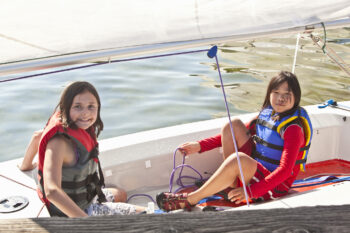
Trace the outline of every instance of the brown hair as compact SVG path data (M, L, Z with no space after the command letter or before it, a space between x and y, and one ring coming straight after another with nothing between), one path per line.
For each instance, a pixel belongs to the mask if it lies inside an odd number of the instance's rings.
M65 128L69 127L74 129L78 128L75 123L71 120L70 115L70 109L72 105L74 97L85 92L89 92L96 98L98 105L97 118L95 122L87 131L94 136L98 137L98 136L103 129L103 123L101 119L100 114L101 105L99 96L95 87L91 84L87 82L83 81L77 81L68 85L63 91L59 102L55 109L55 111L59 110L62 126Z
M270 100L270 96L271 92L285 82L287 82L289 90L293 93L295 102L294 101L294 106L289 110L283 113L280 113L280 115L284 115L282 116L288 115L296 111L299 106L301 97L301 90L300 85L297 78L293 73L286 71L281 71L275 76L270 80L267 90L264 102L262 108L263 109L271 105Z

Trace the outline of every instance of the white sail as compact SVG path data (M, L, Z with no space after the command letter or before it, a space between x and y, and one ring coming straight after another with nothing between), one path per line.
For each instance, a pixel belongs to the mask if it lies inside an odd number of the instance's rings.
M236 39L244 38L248 35L269 34L280 31L343 19L349 20L350 12L350 0L342 0L323 1L315 0L297 0L291 1L269 0L180 0L173 1L165 0L103 0L97 1L87 0L61 1L43 0L2 0L0 10L0 75L11 73L90 61L107 57L138 54L149 52L161 51L170 48L196 46Z

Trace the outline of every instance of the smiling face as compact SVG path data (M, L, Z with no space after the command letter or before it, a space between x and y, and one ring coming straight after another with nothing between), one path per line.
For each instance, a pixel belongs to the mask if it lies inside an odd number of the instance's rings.
M97 118L98 110L98 104L97 100L94 95L87 91L84 92L75 96L72 103L69 113L70 118L76 125L78 127L85 130L92 126L95 122Z
M270 96L270 101L271 105L275 112L280 113L287 111L293 108L295 102L295 98L293 93L290 89L287 82L285 81L280 85L276 88L271 91Z

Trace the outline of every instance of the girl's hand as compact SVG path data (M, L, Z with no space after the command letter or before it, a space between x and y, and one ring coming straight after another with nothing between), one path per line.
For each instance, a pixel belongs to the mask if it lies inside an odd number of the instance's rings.
M197 153L201 150L201 146L200 146L199 142L188 142L183 144L178 147L179 149L183 154L184 155L188 155L192 154Z
M23 171L28 171L32 170L36 168L37 164L36 162L34 163L26 164L22 162L23 163L20 163L17 165L20 170Z
M241 202L245 200L245 198L244 189L241 187L233 189L228 193L228 198L233 202L236 204L240 204Z

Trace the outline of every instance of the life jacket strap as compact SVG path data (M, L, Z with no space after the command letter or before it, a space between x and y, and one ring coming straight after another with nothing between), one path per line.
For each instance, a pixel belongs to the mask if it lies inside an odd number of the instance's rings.
M268 142L264 140L258 136L257 135L253 135L252 137L255 143L260 144L262 145L273 149L282 151L283 150L283 146L276 145ZM309 150L311 144L309 144L303 147L301 147L299 151L302 151Z
M266 157L262 155L258 152L255 150L254 152L253 150L252 156L251 154L252 158L256 159L255 160L259 159L262 160L271 164L278 165L280 164L280 160L277 160Z
M63 181L62 183L62 187L69 189L77 189L81 187L85 187L87 188L87 192L85 192L77 194L68 194L72 199L73 200L77 202L83 200L87 200L89 203L97 194L99 203L105 202L107 201L105 196L102 190L102 185L100 184L100 180L96 171L93 175L89 175L85 180L78 182L67 182ZM95 188L91 185L93 183Z
M98 201L99 203L106 202L107 200L102 190L105 186L104 177L101 166L98 156L99 152L99 148L97 144L96 146L90 153L90 159L95 159L93 160L97 161L99 172L99 176L98 181L94 184L96 185L96 189L98 197Z
M256 135L253 135L252 138L253 139L255 143L260 144L262 145L273 149L282 151L283 150L283 146L276 145L268 142L264 140L260 137Z
M257 119L256 120L256 124L258 124L266 127L271 129L272 130L277 131L277 126L274 125L265 120L259 118Z
M264 161L275 165L279 165L280 164L280 160L278 160L272 159L262 155L258 152L255 150L253 151L251 156L255 159L259 159ZM301 164L306 163L306 159L299 159L301 160L297 160L295 164L297 165Z
M311 145L310 142L309 144L301 148L300 147L300 151L302 151L309 150L309 149Z
M62 184L62 188L72 189L76 189L87 186L88 185L91 183L95 183L96 178L98 178L98 175L96 171L94 174L88 175L86 179L83 180L78 182L70 181L62 181L61 186Z
M102 188L105 187L104 178L102 170L99 159L98 161L98 163L99 173L100 177L96 185L96 189L98 197L98 201L99 203L106 202L107 202L107 200L103 192L102 193Z
M258 118L255 123L261 125L270 129L278 132L279 133L283 131L283 129L285 129L289 126L293 124L296 124L301 126L302 127L304 126L301 124L299 119L297 118L288 123L282 127L280 131L278 131L278 127L272 124L265 120Z
M86 200L90 203L97 194L97 191L91 187L91 185L87 187L88 191L86 192L81 193L77 194L68 194L69 197L76 203L80 202L81 201Z

